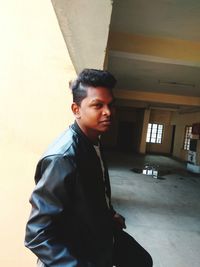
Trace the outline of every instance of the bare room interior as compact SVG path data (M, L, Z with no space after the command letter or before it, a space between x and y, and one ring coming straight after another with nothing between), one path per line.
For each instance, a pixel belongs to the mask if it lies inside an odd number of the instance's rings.
M200 33L199 29L200 21L200 1L174 1L116 0L105 4L93 0L75 22L75 12L69 12L69 6L63 1L52 1L72 61L77 72L85 66L98 68L99 62L103 63L103 68L114 74L117 79L117 87L114 93L116 100L116 117L114 126L103 139L109 164L112 187L113 205L126 217L127 229L152 255L155 267L199 267L200 225L200 101ZM101 23L94 18L98 11L101 15Z

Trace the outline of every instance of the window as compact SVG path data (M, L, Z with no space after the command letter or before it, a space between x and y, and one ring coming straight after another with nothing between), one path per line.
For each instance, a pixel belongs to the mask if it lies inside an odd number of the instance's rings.
M164 126L161 124L149 123L148 126L147 134L146 138L146 142L149 143L154 143L161 144L162 142L163 130Z
M183 145L183 149L185 150L189 150L190 144L190 138L192 131L192 126L186 126L185 129L184 141Z

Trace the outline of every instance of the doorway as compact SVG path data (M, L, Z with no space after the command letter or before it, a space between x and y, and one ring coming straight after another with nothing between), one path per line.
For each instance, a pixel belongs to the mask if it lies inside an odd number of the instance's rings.
M117 143L117 147L120 151L124 151L129 152L134 151L135 145L134 140L135 142L134 134L135 124L134 122L120 121L119 123L118 134Z

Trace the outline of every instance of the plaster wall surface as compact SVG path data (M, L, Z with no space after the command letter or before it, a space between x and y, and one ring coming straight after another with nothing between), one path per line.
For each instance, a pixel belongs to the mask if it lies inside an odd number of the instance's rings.
M133 150L138 152L139 150L140 141L142 130L143 123L144 111L143 109L127 108L122 108L117 107L113 126L111 128L103 137L102 139L104 144L105 145L109 147L115 147L119 144L116 143L118 142L120 122L127 122L131 124L132 124L133 129L132 134L133 132L132 138Z
M0 17L0 30L1 34L0 51L0 145L0 159L1 165L0 186L1 190L0 199L1 210L0 231L1 240L0 249L1 253L0 262L0 266L9 267L31 267L36 266L36 257L24 247L24 243L25 225L30 212L30 205L28 201L34 185L33 179L36 163L47 146L73 119L69 106L71 99L71 95L68 89L68 81L76 75L71 62L61 33L56 18L51 2L47 1L14 0L1 2Z
M183 145L185 130L185 126L190 126L194 123L200 122L200 112L196 112L194 113L180 114L176 113L173 115L172 120L172 124L175 125L176 125L175 138L173 155L178 158L183 159L181 160L186 160L187 156L187 154L183 149Z
M164 128L162 142L161 144L154 144L148 143L147 146L147 152L159 153L163 153L166 154L170 153L171 144L172 132L171 119L172 113L171 111L157 110L152 110L150 116L149 124L150 123L154 123L163 124Z

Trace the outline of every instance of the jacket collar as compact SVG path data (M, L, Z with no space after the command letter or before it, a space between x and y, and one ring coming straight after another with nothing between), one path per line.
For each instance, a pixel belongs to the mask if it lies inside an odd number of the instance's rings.
M75 133L86 141L90 143L92 146L92 143L89 139L83 132L76 121L74 121L74 122L70 127Z
M74 123L69 127L76 132L78 134L82 136L83 135L86 137L85 135L80 128L77 122L76 121L75 119Z
M92 142L83 132L76 121L76 119L73 124L70 126L73 131L77 133L75 134L77 134L82 137L82 138L93 146L94 144Z

